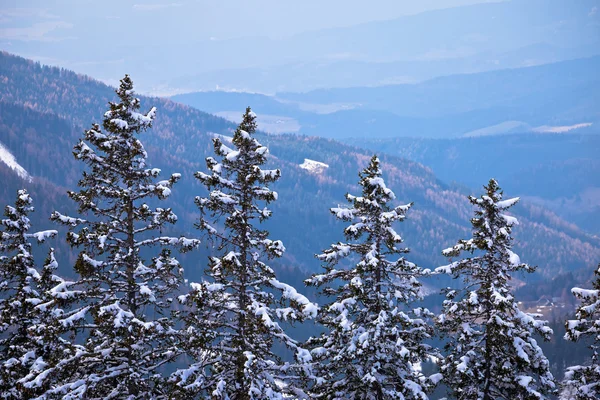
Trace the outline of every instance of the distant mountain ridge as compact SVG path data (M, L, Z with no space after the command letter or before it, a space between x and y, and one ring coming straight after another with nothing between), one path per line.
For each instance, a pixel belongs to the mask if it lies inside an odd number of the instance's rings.
M408 84L321 89L304 92L278 92L275 96L280 99L297 101L329 103L342 102L360 102L375 109L390 109L400 102L403 106L398 115L431 116L470 111L476 109L505 103L511 99L518 98L531 93L532 89L543 91L564 87L570 87L600 80L597 70L600 65L600 55L533 66L510 68L474 73L450 74L430 79L420 83ZM448 99L428 97L432 92L442 90L455 93L459 103L450 103ZM396 103L389 103L388 99L398 95L402 96ZM427 109L433 104L444 104L443 108ZM407 101L412 96L412 102Z
M478 72L545 64L600 54L600 38L598 30L598 13L594 13L595 0L568 2L561 0L515 0L482 3L430 11L383 21L375 21L347 27L318 30L278 39L254 38L250 47L247 39L233 40L201 44L207 57L227 61L209 70L189 73L169 80L170 86L188 91L220 88L273 93L285 91L292 92L329 87L340 88L350 86L378 86L396 83L414 83L445 75ZM249 65L232 65L231 59L217 56L223 49Z
M504 126L509 122L517 124L523 132L542 127L584 125L583 133L600 133L600 77L597 72L600 68L600 55L539 66L441 77L417 84L392 85L376 87L355 87L339 89L323 89L302 93L278 93L274 96L231 92L199 92L173 96L173 100L211 112L230 111L244 102L256 101L260 113L295 118L300 126L298 133L332 138L363 137L379 138L404 136L409 137L447 138L464 136L478 131L496 129L496 133L514 132L519 130Z
M409 8L431 10L403 16L402 7L394 3L394 12L377 13L380 20L359 24L339 20L328 25L343 23L344 27L320 29L287 35L261 26L256 30L221 24L228 32L227 37L207 32L198 25L197 15L208 16L203 2L177 2L165 4L162 11L141 10L128 2L121 15L136 32L122 40L122 21L114 17L112 10L120 6L120 2L112 0L100 7L70 13L68 3L53 3L53 9L66 23L39 37L7 31L0 40L0 47L48 63L58 64L112 83L126 70L135 77L140 92L164 95L201 90L241 90L267 93L303 91L329 87L372 86L421 82L438 76L532 66L600 54L600 16L597 0L521 0L486 2L458 7L432 10L440 7L440 1ZM256 10L263 19L273 10ZM53 19L45 20L40 16L36 23L52 23ZM163 26L159 35L155 26ZM457 2L442 2L448 6ZM255 20L242 23L256 24Z
M56 68L44 67L22 58L0 53L0 101L9 106L0 107L0 140L34 177L32 184L19 179L13 171L0 164L0 173L6 183L0 192L0 204L10 203L17 187L23 186L31 189L38 203L37 223L46 224L47 210L72 206L64 200L64 188L74 188L81 166L71 157L71 148L81 136L81 130L101 120L108 100L113 100L112 89L89 78ZM325 139L288 135L259 134L260 140L269 147L272 155L270 164L282 169L282 178L275 187L280 197L274 205L274 215L269 225L273 237L282 239L288 250L279 268L298 267L308 271L320 268L313 255L332 243L342 239L342 226L330 216L328 208L344 202L344 192L356 190L357 173L368 161L372 152ZM440 251L468 233L471 210L466 198L467 190L449 186L438 180L431 170L418 163L388 155L382 155L384 175L401 202L415 201L415 205L405 222L397 228L412 251L409 258L426 267L433 267L444 261ZM181 172L184 179L173 189L173 198L169 200L180 219L176 229L186 233L194 233L193 225L198 215L192 200L201 190L192 177L194 172L205 168L205 157L212 154L211 138L216 134L231 135L234 125L222 119L167 100L140 96L143 109L158 106L157 121L153 129L140 137L149 152L149 162L166 173ZM542 266L539 276L553 277L561 272L592 267L600 257L600 240L540 208L523 203L515 210L522 223L515 233L519 238L518 248L523 260ZM188 257L190 277L197 276L205 264L206 251ZM328 167L317 173L302 168L305 159L326 163Z

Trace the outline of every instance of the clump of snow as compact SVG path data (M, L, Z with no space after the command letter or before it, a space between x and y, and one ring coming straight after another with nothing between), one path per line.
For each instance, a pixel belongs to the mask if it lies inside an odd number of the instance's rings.
M520 201L520 198L518 197L514 198L508 199L507 200L497 201L496 204L497 208L502 209L506 209L513 206L514 205Z
M323 173L328 167L329 169L329 165L318 161L307 159L305 158L303 163L299 165L299 167L308 171L312 173L318 173L316 174Z
M31 183L32 179L28 172L16 161L16 159L10 151L0 143L0 160L17 173L18 176L27 181Z
M283 298L287 298L295 302L301 306L304 316L308 318L316 318L318 310L318 305L309 301L305 296L298 293L296 289L291 286L274 279L269 280L269 282L272 286L282 291Z

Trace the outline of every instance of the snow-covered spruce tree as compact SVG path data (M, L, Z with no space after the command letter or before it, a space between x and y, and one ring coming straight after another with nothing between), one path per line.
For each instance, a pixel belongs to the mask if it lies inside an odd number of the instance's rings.
M155 181L161 170L146 167L147 154L137 135L151 127L155 114L155 107L146 114L140 113L139 99L135 98L131 78L127 74L116 91L120 102L110 103L110 109L104 114L103 129L95 123L74 148L74 156L89 166L79 183L80 191L68 191L69 197L77 203L83 218L72 218L55 211L51 219L71 227L67 237L68 244L82 249L74 267L79 276L77 288L82 291L85 298L81 305L64 318L64 323L84 332L86 354L81 356L79 369L73 375L73 379L55 387L51 393L68 394L68 398L103 399L147 399L161 397L164 391L160 368L178 355L177 348L171 345L172 323L168 314L171 300L182 279L182 268L170 252L171 246L187 251L200 243L196 240L159 236L166 225L175 223L177 218L170 208L152 207L146 202L166 199L181 175L174 174L167 180ZM152 247L160 248L150 262L147 258Z
M333 301L321 308L318 320L326 329L325 333L308 341L313 357L317 382L311 390L313 398L326 399L427 399L426 392L440 379L439 375L425 377L415 366L436 352L424 342L432 333L432 328L425 320L433 316L427 309L410 309L410 303L420 298L420 278L429 272L408 261L402 256L409 249L401 247L402 239L393 227L394 222L403 221L412 204L393 207L389 204L396 196L384 183L379 159L374 155L367 167L359 174L362 196L346 195L347 200L353 205L349 208L332 208L331 212L338 218L352 223L344 230L348 243L336 243L317 257L326 263L324 274L314 275L305 283L322 287L323 294L334 297ZM340 263L343 268L335 269Z
M198 225L215 246L207 271L210 280L193 285L190 293L179 298L186 307L181 316L186 323L189 336L187 349L194 362L187 368L178 371L172 376L177 387L187 392L183 397L246 400L252 399L261 400L305 397L295 381L301 378L302 366L311 357L284 330L279 321L299 321L316 316L317 307L292 287L277 280L274 270L266 264L266 260L281 257L285 249L281 241L268 239L268 232L260 228L260 223L271 216L271 212L266 206L277 198L277 193L269 189L269 184L280 178L280 170L265 170L260 167L265 163L268 150L253 137L256 129L255 114L247 107L242 122L234 133L231 148L225 145L220 138L214 138L214 149L219 161L211 156L206 159L209 173L197 172L195 177L208 189L209 197L197 197L195 201L202 215ZM281 361L272 348L277 343L286 345L294 351L297 359L295 364Z
M35 342L30 337L29 328L36 325L38 321L35 311L36 301L39 297L36 287L36 281L40 280L40 275L35 266L30 240L34 238L40 243L51 237L55 236L57 232L53 230L29 233L31 227L28 214L34 210L31 198L26 190L18 190L15 206L6 206L4 215L7 217L1 221L0 242L0 399L22 399L30 397L19 381L28 375L30 369L40 355Z
M19 388L26 398L36 398L46 399L45 395L50 388L71 376L73 368L78 365L79 357L84 351L83 347L70 342L65 336L69 329L62 322L66 315L64 310L70 308L82 293L72 290L73 282L65 280L55 274L58 267L54 254L54 249L51 248L40 274L36 275L35 283L37 297L28 299L35 306L32 311L30 324L28 330L31 351L27 354L31 362L29 373L18 381Z
M563 397L566 400L581 400L598 399L600 394L600 284L600 263L595 273L597 277L593 283L593 289L589 290L578 288L573 288L572 293L582 302L576 311L576 319L567 321L565 339L573 341L577 341L581 338L588 338L594 341L591 346L591 359L589 364L573 366L569 367L565 375Z
M443 254L448 257L457 257L463 251L470 252L474 256L453 262L449 265L437 268L436 272L449 274L464 281L464 290L446 290L447 299L443 302L443 309L438 318L439 326L448 337L447 355L440 363L445 382L453 396L458 399L504 399L508 400L525 399L545 399L547 395L556 391L553 377L549 369L549 363L533 336L538 334L547 341L552 333L546 321L538 320L539 315L526 313L520 310L511 292L509 284L511 274L518 271L533 272L535 268L521 262L519 257L512 251L512 228L519 221L503 213L518 202L519 198L502 200L503 192L493 178L485 188L486 193L479 198L470 196L469 200L476 207L475 216L471 220L473 228L473 238L460 241L454 247L444 250Z

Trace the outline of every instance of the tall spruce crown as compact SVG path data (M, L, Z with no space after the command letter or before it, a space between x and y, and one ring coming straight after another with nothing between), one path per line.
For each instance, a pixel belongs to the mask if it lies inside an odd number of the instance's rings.
M130 77L125 75L116 91L119 102L110 102L101 127L95 123L74 148L74 156L88 165L79 183L80 191L68 191L68 196L78 204L81 217L70 217L55 211L52 216L53 220L69 227L67 242L80 250L74 268L78 275L77 287L86 297L63 319L63 324L83 333L85 351L81 352L70 380L52 390L54 394L66 394L71 398L156 398L167 394L165 378L159 373L160 366L174 361L181 353L174 338L174 322L169 316L172 301L183 280L183 269L171 252L173 248L185 251L198 247L199 240L163 235L163 231L178 220L170 207L150 206L168 199L174 185L182 176L176 172L167 179L157 180L162 170L147 167L147 153L138 136L151 127L156 115L155 106L145 113L140 112L140 101L135 95Z
M463 281L459 289L448 288L444 291L446 295L442 311L437 319L438 327L447 336L446 355L439 363L444 380L451 394L458 399L492 400L497 398L516 399L546 399L557 391L549 363L535 337L539 336L549 341L553 331L547 326L549 322L540 319L541 315L523 312L513 295L509 284L513 273L518 271L533 272L535 268L521 262L520 257L512 251L512 228L519 224L516 218L504 213L518 202L519 198L503 199L503 193L496 180L492 179L484 187L485 193L479 197L469 196L469 202L475 206L475 214L472 220L472 238L459 240L456 245L441 252L447 257L454 258L466 251L471 256L435 269L437 273L450 275Z
M190 292L178 298L185 309L178 314L185 325L185 348L192 361L188 367L179 370L171 377L179 397L186 398L196 396L203 398L253 400L281 400L289 398L304 398L302 385L310 355L285 331L283 322L301 321L316 316L317 307L293 287L278 280L274 269L267 265L267 261L281 257L285 251L283 242L269 238L269 233L260 224L273 214L266 206L277 199L277 193L268 187L282 176L279 169L262 169L267 160L268 148L260 144L256 137L256 116L248 106L229 144L221 137L212 139L216 157L206 158L208 172L199 171L194 175L207 190L208 195L195 197L201 216L197 226L214 246L206 273L208 279L192 284ZM295 361L283 361L274 351L275 344L289 349L295 357Z
M421 283L419 279L429 273L403 257L409 250L399 245L404 241L392 225L404 220L413 203L393 207L390 203L397 198L385 183L378 157L373 156L366 167L358 174L362 195L345 194L350 207L335 207L330 210L338 219L350 223L343 231L348 242L333 244L316 257L324 263L325 272L313 275L306 283L320 288L322 293L330 298L330 302L322 306L317 320L325 329L324 334L309 339L306 346L312 351L314 372L310 393L313 398L334 399L426 399L428 393L439 379L437 373L428 377L414 366L438 354L426 342L434 332L426 320L434 316L426 309L413 307L411 303L421 298Z

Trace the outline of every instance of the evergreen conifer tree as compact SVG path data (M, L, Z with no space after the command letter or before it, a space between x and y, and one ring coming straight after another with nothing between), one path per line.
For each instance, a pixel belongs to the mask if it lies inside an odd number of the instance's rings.
M305 397L295 379L301 379L301 365L308 361L309 354L298 346L297 342L286 333L280 321L300 321L316 315L317 307L292 287L277 280L274 270L266 264L267 260L281 257L285 250L281 241L268 239L269 233L259 225L272 215L267 205L278 198L268 185L280 178L280 170L267 170L260 167L265 164L268 149L260 144L254 136L256 129L255 115L248 106L239 126L234 133L230 148L219 138L214 139L214 149L219 160L212 157L206 158L209 173L197 172L195 177L208 189L208 196L195 198L202 216L198 226L215 245L215 255L210 258L207 274L210 280L194 284L189 294L179 297L186 307L180 317L186 322L187 350L194 362L187 368L177 371L173 378L177 386L185 391L183 397L246 400L285 399L287 394L299 398ZM272 349L275 344L284 344L295 352L297 363L282 362Z
M441 378L437 375L426 378L415 366L435 353L424 341L432 335L432 327L427 324L426 319L433 316L427 309L410 309L410 303L420 298L420 277L429 273L403 257L410 250L399 246L403 240L393 227L395 222L404 220L412 204L393 207L389 204L396 197L383 180L379 159L374 155L368 166L359 174L362 196L346 195L350 208L332 207L331 211L338 219L352 222L344 231L348 243L336 243L317 257L326 263L324 274L313 275L306 284L322 287L323 294L334 297L332 302L322 307L318 320L327 330L319 337L310 339L308 343L314 359L317 382L311 391L314 398L333 400L427 399L426 391Z
M180 354L173 341L173 324L168 314L171 300L182 279L182 268L169 250L173 247L188 251L199 244L198 240L160 236L165 226L176 222L177 218L170 208L152 207L147 203L165 199L170 195L172 186L180 179L180 174L172 174L169 179L157 181L161 169L146 167L147 154L137 135L151 127L156 111L153 107L147 114L139 113L140 103L134 95L132 79L126 75L116 92L120 102L110 103L110 109L104 114L103 129L97 123L86 131L84 137L74 148L74 156L89 166L79 183L80 191L68 191L69 197L77 203L83 218L73 218L54 211L52 219L70 227L66 240L74 247L81 248L75 267L79 277L76 288L85 296L80 305L64 318L63 324L75 330L83 330L85 354L80 357L79 367L70 380L56 386L51 394L68 395L68 398L103 399L150 399L166 395L160 368ZM151 247L161 248L148 262Z
M576 311L576 319L567 321L565 339L573 341L577 341L581 338L591 339L593 341L591 345L591 359L589 364L572 366L568 368L565 376L563 398L570 400L588 400L600 398L600 279L600 263L595 273L597 277L593 283L593 289L572 288L572 292L581 302Z
M503 213L518 202L519 198L502 200L503 193L493 178L485 188L486 193L479 198L470 196L469 201L476 207L475 216L471 220L473 227L473 238L466 240L460 240L457 245L442 252L446 257L455 257L465 250L474 255L435 270L439 273L445 273L464 280L464 290L447 290L442 312L438 318L440 329L450 337L446 347L448 354L440 363L445 382L454 397L458 399L512 399L546 399L547 395L555 392L554 379L549 369L549 363L534 337L537 333L547 341L552 333L546 322L538 319L539 315L527 313L520 310L517 302L511 293L509 283L512 274L518 271L533 272L535 268L521 262L519 257L512 251L512 228L518 223L517 219Z
M46 395L51 388L69 377L78 364L80 356L85 352L82 346L76 345L65 335L70 329L61 322L67 316L64 309L68 310L77 300L82 293L72 290L75 283L63 279L55 274L58 264L54 255L54 249L51 248L42 269L41 273L36 276L35 284L37 297L28 300L34 305L28 330L30 349L29 356L31 363L28 374L19 380L19 387L26 398L46 399Z
M31 391L24 387L21 380L26 378L34 363L41 363L43 359L37 360L41 355L30 335L30 328L36 326L38 321L35 309L39 295L35 284L41 277L35 266L30 240L35 239L40 243L57 234L54 230L29 233L31 227L28 214L33 211L32 200L26 190L18 190L15 206L6 206L4 215L7 217L1 221L0 242L0 399L21 399L30 398Z

